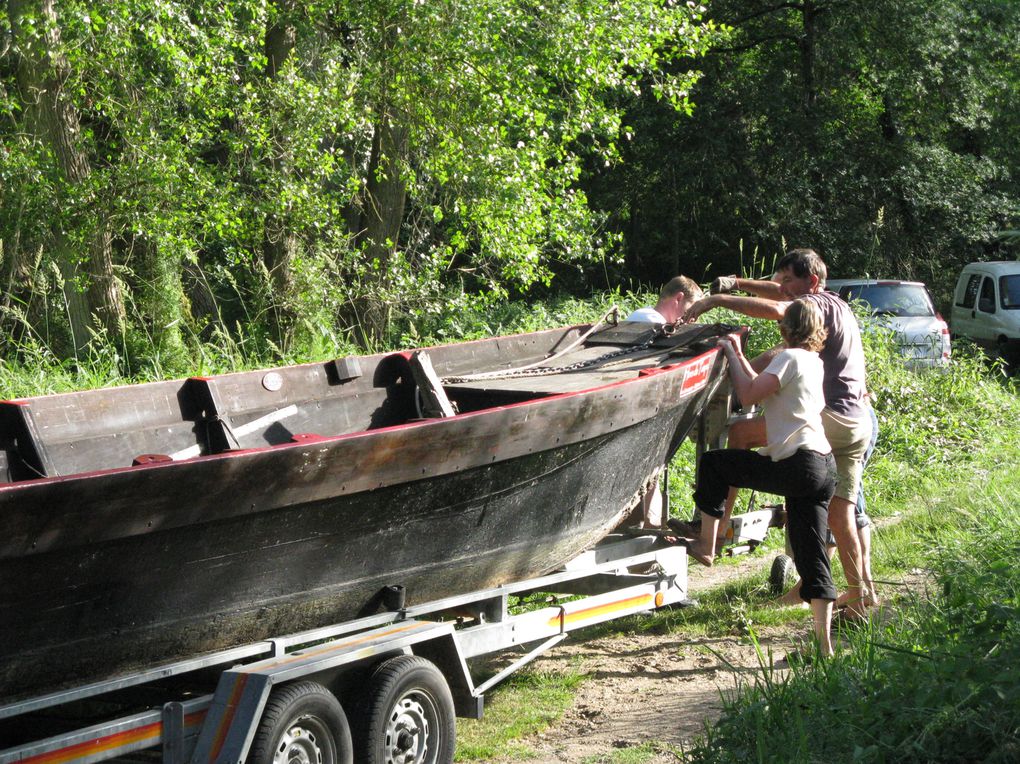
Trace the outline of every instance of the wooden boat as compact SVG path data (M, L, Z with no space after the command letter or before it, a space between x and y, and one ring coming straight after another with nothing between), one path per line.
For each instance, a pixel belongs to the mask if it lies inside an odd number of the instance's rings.
M375 612L387 586L403 585L409 605L545 573L591 546L618 524L652 474L673 454L723 375L725 361L714 340L732 327L691 325L668 336L654 324L623 323L598 330L583 326L434 347L427 351L438 385L420 353L390 353L267 370L0 401L0 698L7 700L296 631ZM429 410L437 398L456 411Z

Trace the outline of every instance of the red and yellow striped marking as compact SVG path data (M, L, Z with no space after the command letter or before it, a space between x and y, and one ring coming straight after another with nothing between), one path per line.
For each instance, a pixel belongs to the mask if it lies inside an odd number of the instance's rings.
M241 673L237 675L227 703L226 711L221 718L215 734L210 761L217 760L225 742L232 722L244 691L249 675Z
M565 613L561 616L554 616L548 620L548 626L553 627L561 625L566 625L597 618L603 616L617 613L621 611L646 607L654 602L652 594L643 594L612 602L582 609L569 613Z
M162 737L162 722L154 722L137 728L109 734L62 748L38 754L21 759L19 764L62 764L101 754L105 754L123 747L139 744L143 747L155 746ZM200 722L208 712L204 710L185 716L185 726L191 726Z
M218 724L210 754L209 761L216 761L220 755L235 717L249 677L254 673L267 669L267 663L261 662L248 667L242 667L237 670L225 711ZM381 633L371 634L345 640L340 644L327 644L316 649L303 650L298 653L275 660L269 665L275 668L333 652L342 649L346 650L366 642L420 628L425 624L419 622L398 626Z

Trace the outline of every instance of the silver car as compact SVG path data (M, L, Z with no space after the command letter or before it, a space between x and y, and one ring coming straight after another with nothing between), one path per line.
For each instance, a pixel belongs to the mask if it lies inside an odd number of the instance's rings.
M939 366L950 360L950 338L948 324L935 309L932 297L922 282L891 280L848 279L829 279L826 287L848 302L861 301L869 306L873 323L893 331L902 353L912 366Z

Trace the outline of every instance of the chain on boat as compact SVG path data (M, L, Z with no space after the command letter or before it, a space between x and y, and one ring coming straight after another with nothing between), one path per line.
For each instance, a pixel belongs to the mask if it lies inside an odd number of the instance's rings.
M658 326L650 339L640 344L608 352L595 358L562 366L547 366L552 362L573 350L603 326L617 326L619 322L619 308L615 304L595 323L567 347L546 358L528 365L504 370L497 370L468 375L445 377L441 380L442 384L456 384L474 381L526 377L544 376L569 372L606 364L610 361L627 356L627 360L651 347L658 338L672 336L677 333L680 324L675 323Z

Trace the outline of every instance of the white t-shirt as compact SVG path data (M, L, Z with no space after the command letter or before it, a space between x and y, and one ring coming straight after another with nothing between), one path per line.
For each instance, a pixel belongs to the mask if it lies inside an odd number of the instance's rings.
M823 390L824 366L817 353L802 349L788 349L780 352L763 372L778 376L780 387L778 391L762 401L769 443L759 451L775 461L787 458L802 447L826 455L832 451L824 435L821 413L825 405Z
M654 308L650 307L643 307L632 312L625 320L628 321L640 322L657 323L663 324L667 323L666 318Z

